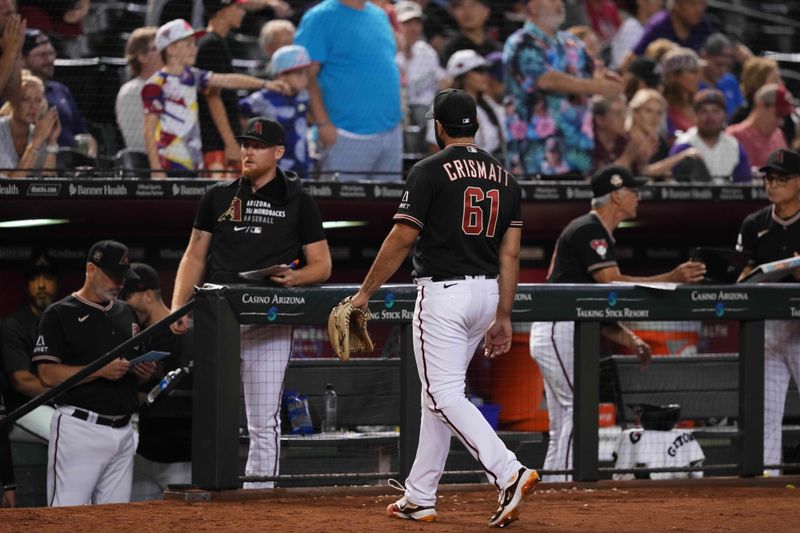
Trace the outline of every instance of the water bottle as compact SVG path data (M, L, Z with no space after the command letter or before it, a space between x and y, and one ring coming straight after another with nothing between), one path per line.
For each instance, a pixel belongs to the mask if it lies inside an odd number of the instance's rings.
M325 433L336 432L337 404L337 395L332 384L328 382L324 395L324 419L322 425L322 432Z
M152 404L159 395L173 382L177 383L177 381L185 375L191 372L193 362L191 361L187 367L178 368L167 373L150 391L147 396L147 403Z

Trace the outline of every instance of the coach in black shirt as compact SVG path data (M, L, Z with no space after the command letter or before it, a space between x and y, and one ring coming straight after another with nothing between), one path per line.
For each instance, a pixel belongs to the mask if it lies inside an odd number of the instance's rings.
M547 283L611 283L615 281L641 282L693 282L702 280L705 273L705 264L687 261L668 273L647 277L637 277L621 274L617 262L613 232L623 220L636 218L639 199L638 189L645 181L636 179L627 168L614 164L600 170L591 178L592 210L569 223L558 238L548 272ZM550 438L544 469L572 469L573 361L573 322L535 322L532 326L530 341L531 354L541 370L545 384L550 425ZM605 323L601 330L604 336L617 343L629 347L638 355L644 367L648 364L651 354L650 347L620 323ZM553 475L545 477L546 481L568 481L572 476Z
M128 360L121 358L111 362L57 398L56 413L52 420L48 453L48 504L54 506L84 505L91 503L120 503L129 501L130 496L135 439L130 415L138 410L137 383L150 377L156 365L150 362L131 367ZM140 326L130 306L116 299L126 277L136 277L130 270L127 246L115 241L105 240L94 244L88 253L85 282L79 290L49 307L42 316L32 359L44 384L53 387L70 377L98 358L140 332Z
M277 121L257 116L249 121L244 135L240 136L243 176L234 181L222 182L207 190L200 202L189 243L178 269L172 303L173 312L185 303L204 278L216 283L242 282L236 273L290 264L264 281L283 287L309 285L324 282L331 273L331 260L319 210L295 173L282 171L277 165L284 152L284 130ZM242 374L250 440L250 450L245 471L247 475L277 475L279 466L280 398L284 375L291 350L292 328L284 325L242 326L241 343ZM185 317L171 326L175 333L186 333L190 321ZM245 488L271 488L272 482L245 483Z

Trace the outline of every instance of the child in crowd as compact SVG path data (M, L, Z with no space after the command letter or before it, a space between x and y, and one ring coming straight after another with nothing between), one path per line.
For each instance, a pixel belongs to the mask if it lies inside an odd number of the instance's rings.
M243 122L255 116L263 116L275 119L283 126L285 133L285 153L279 162L280 169L293 171L307 179L311 164L307 140L309 97L307 89L309 81L308 72L311 62L306 48L299 45L290 45L279 48L271 58L270 69L273 76L288 86L289 92L285 94L268 88L262 89L238 101Z
M240 74L218 74L193 67L197 53L196 39L204 32L194 30L189 23L182 19L176 19L161 26L156 33L155 44L165 65L149 79L142 90L142 99L145 111L144 131L148 157L152 168L165 170L174 175L193 176L203 165L203 160L198 113L198 92L204 93L209 86L230 89L248 89L269 88L273 90L286 90L285 81L264 81L254 77ZM152 174L154 178L165 178L167 173L159 171Z

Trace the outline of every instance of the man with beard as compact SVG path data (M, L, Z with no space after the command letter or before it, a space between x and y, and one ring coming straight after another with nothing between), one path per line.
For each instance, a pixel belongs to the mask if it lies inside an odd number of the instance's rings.
M592 121L586 97L596 94L610 96L623 92L621 81L617 75L603 68L596 68L586 52L582 41L568 32L558 31L565 18L564 0L529 0L526 5L527 20L524 26L507 39L502 56L506 74L506 90L511 98L510 114L507 121L508 157L512 171L529 179L535 175L552 173L544 166L546 146L559 148L560 153L553 155L565 164L557 173L578 173L582 176L591 170L593 146Z
M238 180L221 182L207 190L200 202L189 243L178 268L172 302L172 311L176 310L190 299L194 288L205 279L213 283L242 283L237 273L281 265L263 280L285 288L322 283L330 276L331 260L319 210L296 174L279 169L278 161L284 154L284 130L277 121L263 117L249 119L244 135L239 136L243 174ZM241 369L250 442L249 453L245 473L249 476L276 476L279 470L280 414L281 389L291 350L292 327L287 325L246 325L241 328ZM171 326L174 333L181 334L188 332L189 320L184 317ZM273 488L274 482L245 482L244 489Z
M726 105L724 96L717 89L703 89L694 96L693 105L696 116L696 125L678 137L670 151L670 156L691 148L697 149L700 153L708 175L713 182L723 184L732 181L742 182L751 180L750 165L747 154L736 138L724 132L726 117ZM680 166L673 170L674 179L697 181L702 173L682 171ZM701 161L693 160L694 165L702 166Z
M9 412L49 389L32 370L31 358L36 338L37 329L42 313L52 302L58 290L58 271L50 256L40 253L25 272L29 302L4 320L0 329L0 352L2 356L2 370L9 384L9 389L5 397L7 407ZM54 411L50 405L43 405L17 420L10 434L11 439L15 441L46 443L49 437L50 422Z
M131 366L127 359L119 358L112 361L60 395L51 424L48 451L47 490L48 506L68 506L109 503L128 503L131 494L133 463L136 446L135 434L130 416L138 410L137 382L149 379L156 367L153 361ZM71 377L102 356L139 333L140 329L135 313L128 304L116 299L126 278L138 277L131 271L127 246L116 241L104 240L96 243L91 247L87 258L84 284L79 290L48 307L42 315L32 359L45 386L52 387Z

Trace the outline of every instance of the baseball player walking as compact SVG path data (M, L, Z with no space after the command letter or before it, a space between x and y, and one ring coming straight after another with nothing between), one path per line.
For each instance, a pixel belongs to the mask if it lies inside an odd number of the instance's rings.
M120 358L108 364L60 396L52 419L48 450L47 493L49 504L53 506L85 505L91 503L124 503L130 500L136 439L130 422L132 413L138 410L137 384L148 379L155 369L155 363L147 362L131 367L128 360ZM140 330L135 314L127 304L116 299L125 279L136 275L130 270L127 246L115 241L106 240L95 243L90 249L87 261L85 282L79 290L47 308L41 319L32 359L45 386L52 387L70 377L101 356L137 334Z
M800 156L796 151L781 149L771 154L766 165L759 170L765 173L764 180L766 192L771 204L747 217L742 224L736 248L749 257L749 263L742 272L740 280L751 272L755 266L800 254ZM765 384L764 407L764 465L775 465L781 463L782 441L782 423L790 375L800 384L800 320L766 320L765 325ZM800 269L795 269L786 281L800 281ZM780 475L780 469L765 469L765 475Z
M367 309L369 298L401 265L414 244L413 266L418 293L413 320L413 339L415 356L422 387L422 415L417 455L406 482L405 495L386 509L390 517L434 522L437 487L449 452L451 435L455 434L485 471L488 479L499 491L499 507L489 520L489 526L504 527L518 518L520 502L539 480L538 472L524 467L506 447L476 407L465 396L465 373L478 345L484 339L484 354L491 358L508 352L511 345L511 313L518 277L518 260L521 232L520 189L513 175L498 161L476 146L473 139L478 127L475 101L464 91L450 89L437 94L430 118L434 118L437 140L442 151L417 163L409 172L395 223L351 305Z
M638 189L646 180L635 178L627 168L613 164L600 170L591 178L592 200L592 211L570 222L558 238L548 273L547 283L610 283L616 281L641 282L692 282L702 280L706 266L698 262L685 262L669 272L651 277L636 277L622 274L617 264L613 232L622 221L636 217L639 198ZM531 325L530 351L543 376L549 416L549 444L544 466L544 470L570 470L572 466L573 382L574 357L573 346L574 322L536 322ZM601 332L610 340L633 349L639 357L644 368L649 363L651 351L648 345L622 324L604 323ZM571 475L546 475L546 481L570 481Z
M321 283L330 276L331 260L319 210L311 197L304 191L297 174L279 169L277 163L284 153L284 129L274 120L258 116L248 121L245 134L237 137L241 144L242 177L234 181L221 182L207 191L201 200L188 246L178 269L172 303L173 311L185 303L204 276L213 283L242 283L236 273L279 265L288 265L299 259L298 268L287 268L268 279L283 288ZM283 325L246 325L241 328L241 368L250 441L246 475L277 475L279 470L280 404L283 381L291 350L292 327ZM189 320L185 317L171 326L174 332L180 334L188 331ZM245 483L244 488L272 488L273 482Z

